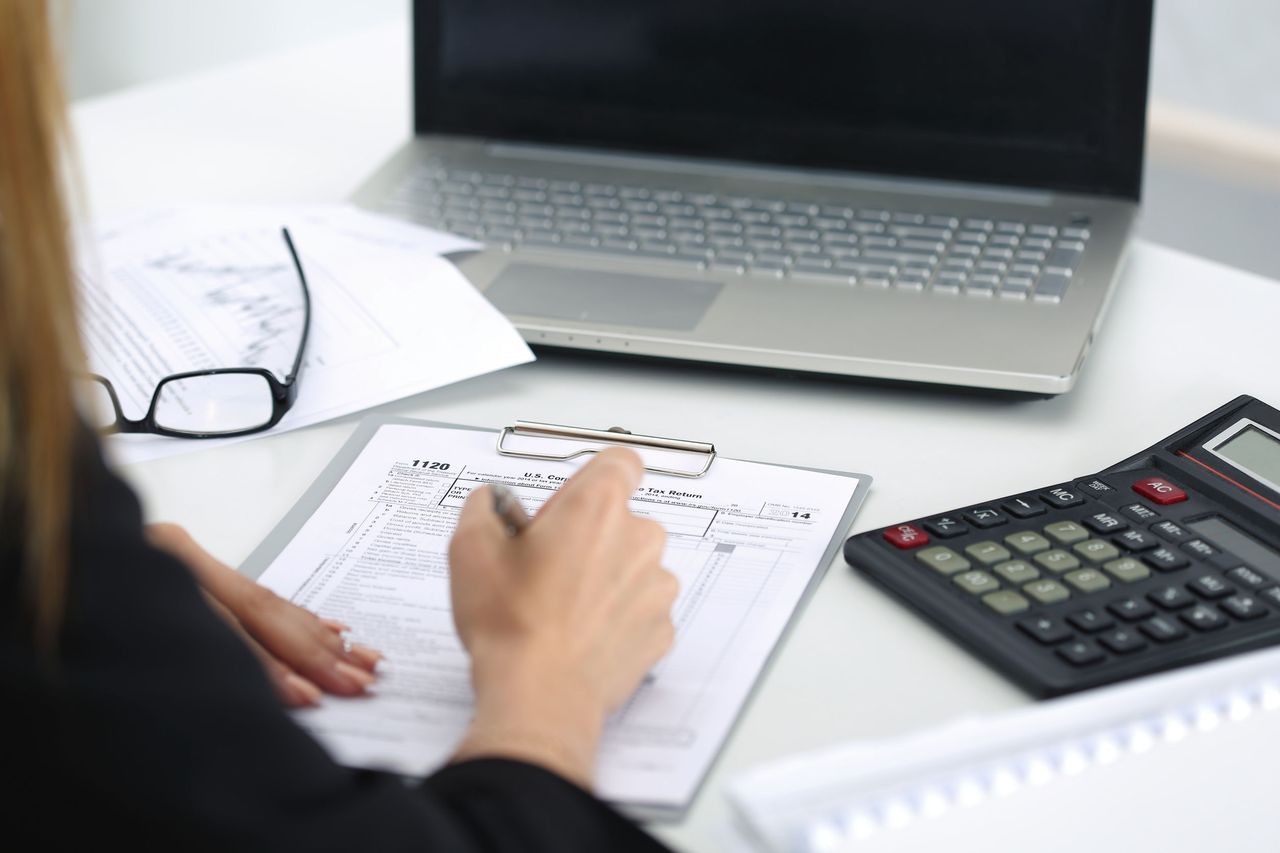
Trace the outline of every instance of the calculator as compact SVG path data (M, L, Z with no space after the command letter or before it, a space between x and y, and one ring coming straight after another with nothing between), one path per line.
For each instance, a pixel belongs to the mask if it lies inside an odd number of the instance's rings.
M1252 397L1242 396L1152 447L1101 472L854 536L845 543L845 560L1036 697L1061 695L1280 642L1280 411Z

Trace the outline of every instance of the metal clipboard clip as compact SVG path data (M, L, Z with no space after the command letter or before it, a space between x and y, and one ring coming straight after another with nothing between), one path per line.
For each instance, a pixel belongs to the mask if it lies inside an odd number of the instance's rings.
M588 453L597 453L604 447L561 447L559 453L553 448L556 443L580 443L629 447L641 452L646 468L650 472L688 478L700 478L708 472L717 455L714 445L710 443L635 434L620 427L602 430L517 420L514 425L503 428L498 437L496 450L500 455L551 461L567 461ZM653 464L644 452L647 450L693 458L702 457L688 470ZM512 447L513 441L520 439L535 439L547 441L552 445L542 451Z

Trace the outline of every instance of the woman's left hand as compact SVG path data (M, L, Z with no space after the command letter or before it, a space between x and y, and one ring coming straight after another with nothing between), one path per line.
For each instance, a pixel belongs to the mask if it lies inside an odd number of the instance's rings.
M376 666L382 656L371 648L350 644L342 635L349 627L330 620L326 620L278 596L213 557L196 542L185 529L172 523L147 524L145 531L150 544L181 561L192 571L214 610L224 617L258 656L286 705L293 707L316 705L324 691L343 696L361 695L374 683Z

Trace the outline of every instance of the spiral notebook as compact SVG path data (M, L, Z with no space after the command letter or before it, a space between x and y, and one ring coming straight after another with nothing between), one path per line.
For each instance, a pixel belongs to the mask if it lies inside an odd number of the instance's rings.
M742 849L783 853L834 853L838 851L960 851L1054 853L1061 851L1157 850L1275 851L1280 844L1267 816L1274 814L1280 777L1280 649L1270 649L1008 712L963 720L925 732L883 740L857 742L763 766L736 779L728 792Z

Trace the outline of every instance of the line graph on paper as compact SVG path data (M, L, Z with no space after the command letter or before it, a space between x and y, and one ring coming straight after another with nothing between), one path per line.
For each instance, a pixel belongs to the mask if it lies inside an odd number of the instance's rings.
M114 382L127 416L138 417L146 410L158 379L171 373L225 367L265 367L283 378L294 357L302 331L305 310L301 286L279 228L255 227L214 231L198 239L181 239L114 256L105 278L82 276L86 320L84 332L91 366ZM384 356L401 345L301 242L298 246L312 295L312 329L304 369Z

